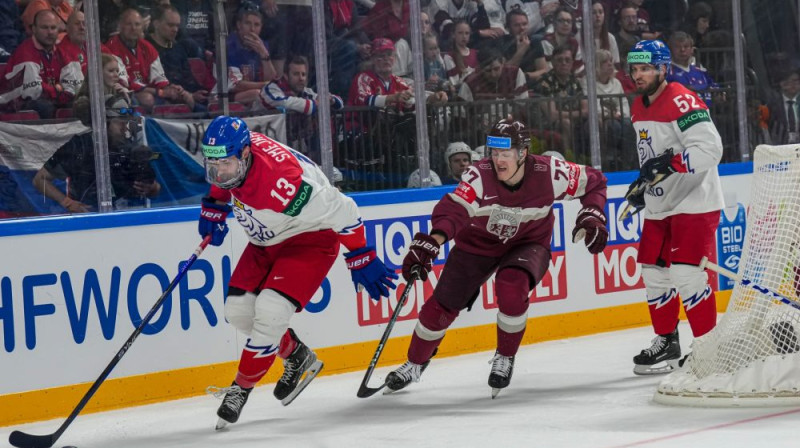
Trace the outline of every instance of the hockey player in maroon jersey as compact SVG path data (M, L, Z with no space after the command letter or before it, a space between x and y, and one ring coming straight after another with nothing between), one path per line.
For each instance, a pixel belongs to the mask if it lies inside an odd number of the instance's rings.
M585 232L585 243L591 253L603 251L608 237L604 209L606 202L606 178L596 169L545 156L527 155L528 141L524 124L509 117L496 123L488 134L486 147L491 157L475 163L465 171L455 191L442 198L433 210L431 234L416 233L403 263L403 276L408 280L415 271L425 281L442 244L454 238L455 243L432 295L421 309L408 352L408 361L387 376L386 383L389 391L396 391L419 379L449 327L463 309L470 309L482 285L494 273L498 306L497 323L497 349L493 358L489 382L493 398L510 383L515 357L525 331L530 292L547 272L551 260L550 245L554 219L552 204L557 200L580 198L583 206L578 215L573 237Z
M630 73L639 94L631 107L633 125L638 136L638 151L641 168L640 177L631 187L643 181L648 186L627 199L637 208L646 210L638 254L652 322L656 335L649 347L633 358L636 374L653 374L669 372L676 367L681 355L677 326L681 301L695 338L703 336L716 325L715 295L708 282L707 273L698 266L703 256L712 257L716 230L724 203L717 167L723 150L720 136L711 120L706 104L694 93L678 83L667 83L665 77L671 62L670 50L662 41L654 40L637 42L627 56Z
M303 343L289 326L292 315L305 307L319 287L333 264L342 243L350 252L344 254L356 288L363 286L374 300L387 295L398 277L377 258L374 248L366 245L363 223L354 202L331 185L319 167L300 153L259 133L250 132L242 119L222 116L210 122L202 141L207 179L212 185L209 196L202 201L199 232L203 236L212 235L211 245L220 245L228 231L226 217L231 210L244 229L249 241L230 279L224 315L229 323L249 337L242 352L237 374L232 386L218 390L215 395L226 394L217 414L220 418L216 429L237 421L252 389L270 368L277 356L284 360L284 374L274 388L274 396L287 406L323 368L313 351Z

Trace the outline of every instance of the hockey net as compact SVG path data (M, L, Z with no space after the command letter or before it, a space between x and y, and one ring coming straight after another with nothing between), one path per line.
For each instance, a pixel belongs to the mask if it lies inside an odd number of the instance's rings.
M800 348L796 331L800 330L800 267L800 145L774 146L760 145L755 152L745 243L738 273L744 281L736 281L728 307L715 329L693 342L691 355L683 367L665 378L658 387L654 400L661 403L691 406L771 406L800 404Z

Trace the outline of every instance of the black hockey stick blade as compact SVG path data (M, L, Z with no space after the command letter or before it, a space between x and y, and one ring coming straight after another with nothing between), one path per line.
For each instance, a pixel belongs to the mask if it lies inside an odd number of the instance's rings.
M10 445L21 448L49 448L53 446L60 435L60 432L47 435L33 435L15 430L10 434L9 439Z
M391 332L401 310L404 306L413 284L419 279L419 271L415 270L412 274L407 284L389 321L363 379L357 392L357 397L362 398L366 398L371 396L382 390L386 386L386 382L375 388L367 386L369 381Z
M51 448L83 409L112 371L161 306L168 296L180 281L189 268L200 255L209 243L212 235L207 235L196 249L190 258L186 261L170 284L126 341L111 361L85 394L81 400L62 424L54 433L46 435L34 435L25 433L21 431L13 431L9 437L9 443L13 446L19 448Z

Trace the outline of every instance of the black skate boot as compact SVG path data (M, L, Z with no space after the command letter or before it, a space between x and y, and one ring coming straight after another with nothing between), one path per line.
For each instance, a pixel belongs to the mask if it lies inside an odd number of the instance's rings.
M771 324L769 327L770 332L778 354L790 354L800 351L800 344L798 344L798 337L794 329L794 327L789 321L782 321Z
M294 351L283 361L284 365L284 372L282 376L276 384L273 393L276 398L285 406L291 403L307 386L317 375L324 365L321 361L317 360L316 354L301 341L297 337L292 329L288 329L292 338L296 341L297 345Z
M681 358L681 351L677 326L673 332L665 335L659 335L654 338L650 347L641 351L641 353L633 358L634 366L634 373L638 375L650 375L667 373L679 367L678 365Z
M430 363L430 359L422 364L417 364L407 361L397 369L388 374L385 381L387 388L384 393L386 394L398 391L406 387L412 382L419 382L421 375Z
M229 423L236 423L240 417L241 411L246 402L253 388L245 389L233 382L231 386L227 388L220 389L215 395L225 393L222 403L218 409L217 413L219 420L216 426L217 430L224 428Z
M421 376L429 365L432 358L435 357L438 352L438 346L433 352L430 359L422 364L415 364L409 361L405 363L399 368L389 373L385 380L386 388L383 393L385 395L398 391L406 387L412 382L418 382Z
M496 352L493 358L488 362L492 364L491 372L488 379L488 384L492 389L492 400L499 394L502 389L506 388L509 384L513 373L513 369L515 358L514 356L508 357L500 354Z

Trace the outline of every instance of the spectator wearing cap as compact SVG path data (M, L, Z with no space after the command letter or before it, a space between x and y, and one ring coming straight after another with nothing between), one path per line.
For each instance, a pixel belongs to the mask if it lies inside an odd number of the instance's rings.
M268 83L278 77L271 60L268 43L261 39L262 17L258 11L250 10L243 10L237 15L236 26L236 31L229 36L227 42L227 50L229 89L233 96L234 101L248 105L258 104L260 92Z
M0 79L0 104L14 110L30 109L38 112L41 118L54 118L56 108L69 107L83 80L79 62L56 45L59 19L53 11L41 9L34 18L32 36L21 43L10 57L4 78Z
M400 111L413 108L413 93L407 83L392 73L395 55L395 47L391 40L384 38L376 38L372 43L371 70L367 70L360 73L353 79L347 103L354 106L389 107ZM443 92L436 92L428 97L428 101L446 101L448 96Z
M319 143L319 139L314 137L317 131L317 120L313 118L317 111L318 94L308 87L309 61L303 56L294 56L286 66L285 73L280 79L271 81L261 91L260 98L263 106L269 110L279 110L287 114L287 135L289 146L305 154L317 163L321 163ZM344 105L342 99L336 95L331 94L329 99L332 110L341 110Z
M158 52L151 43L142 38L143 24L141 14L135 9L130 8L123 11L119 24L120 32L109 40L106 45L111 52L122 60L129 78L129 87L134 93L135 98L144 109L149 112L156 103L169 102L193 104L192 95L180 86L171 84L165 74Z

